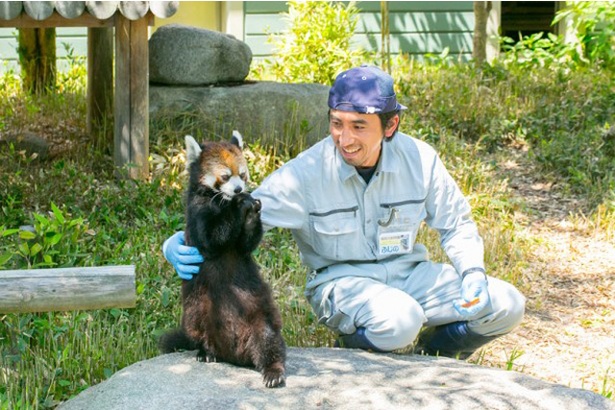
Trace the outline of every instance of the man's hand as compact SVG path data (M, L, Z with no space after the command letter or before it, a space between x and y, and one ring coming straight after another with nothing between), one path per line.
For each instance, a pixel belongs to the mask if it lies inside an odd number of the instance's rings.
M486 274L481 270L477 270L464 275L461 286L461 299L453 302L455 309L463 316L470 317L475 315L485 308L489 301L488 287Z
M189 280L193 278L193 275L198 274L200 266L199 266L204 260L196 247L185 246L184 231L179 231L165 241L162 248L165 258L172 264L180 278L185 280Z

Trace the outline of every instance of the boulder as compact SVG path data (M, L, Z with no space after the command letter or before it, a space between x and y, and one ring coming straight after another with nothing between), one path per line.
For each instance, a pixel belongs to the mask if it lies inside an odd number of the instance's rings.
M249 47L243 42L230 35L214 31L177 24L170 24L157 29L149 41L149 78L151 83L155 83L171 85L204 85L243 81L248 75L252 58L252 53Z
M60 410L87 409L108 410L167 409L197 410L258 409L456 409L537 409L614 410L615 403L593 392L545 382L521 373L478 366L450 359L409 355L373 354L357 350L320 348L289 348L288 353L286 386L274 389L265 388L259 373L252 369L236 367L225 363L203 363L195 361L195 352L173 353L134 364L118 372L107 380L86 390L60 406Z
M289 84L265 81L266 82L247 82L240 85L208 87L170 87L150 85L150 117L152 121L152 134L155 134L156 128L176 119L181 122L183 117L189 117L191 123L198 127L203 137L214 136L230 136L233 129L239 130L248 143L258 139L263 143L276 142L290 143L302 141L310 145L328 135L327 99L329 87L317 84Z
M50 144L43 138L31 132L24 132L22 133L18 133L6 135L5 137L0 137L0 146L8 147L11 143L15 149L25 151L27 156L35 158L39 160L45 160L49 157L50 151Z

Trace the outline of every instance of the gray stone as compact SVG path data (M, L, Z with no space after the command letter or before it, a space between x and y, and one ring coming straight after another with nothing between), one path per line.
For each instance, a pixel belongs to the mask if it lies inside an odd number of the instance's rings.
M265 143L275 141L293 141L304 140L309 146L328 135L327 101L329 87L317 84L288 84L273 82L252 82L234 86L200 87L178 87L150 86L150 116L153 126L152 135L154 135L158 122L164 123L170 119L186 116L198 126L203 135L230 135L233 129L239 130L248 143L258 139Z
M202 85L232 82L241 82L247 77L252 59L252 52L246 44L230 35L214 31L176 24L170 24L157 29L149 41L149 82L170 85Z
M253 369L236 367L225 363L200 363L195 360L195 352L175 353L140 362L121 370L106 381L88 389L59 407L61 410L86 409L108 410L167 409L198 410L257 409L463 409L593 409L615 409L615 403L593 392L545 382L521 373L483 367L449 359L408 355L375 354L354 350L321 348L317 349L304 349L292 348L288 351L286 388L268 389L262 384L261 375Z
M32 156L33 154L37 160L44 160L48 158L50 150L50 145L45 139L33 133L27 132L12 134L0 138L0 146L4 145L5 147L12 144L16 150L21 150L25 151L27 156Z

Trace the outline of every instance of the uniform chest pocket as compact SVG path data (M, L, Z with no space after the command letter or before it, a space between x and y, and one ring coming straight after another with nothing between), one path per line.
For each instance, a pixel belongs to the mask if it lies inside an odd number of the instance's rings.
M361 239L358 237L361 235L358 211L358 206L333 210L325 212L316 212L310 213L313 246L315 251L327 259L340 260L348 260L358 258L355 254L360 247L356 241Z
M382 225L388 222L395 222L403 224L408 224L415 225L420 223L426 216L425 203L425 199L407 199L409 200L393 201L380 204L382 214L382 218L379 223Z

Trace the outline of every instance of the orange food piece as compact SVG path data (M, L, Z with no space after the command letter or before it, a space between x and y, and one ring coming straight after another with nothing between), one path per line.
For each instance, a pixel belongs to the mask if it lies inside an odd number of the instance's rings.
M478 298L476 298L472 300L463 304L461 304L461 307L466 308L468 308L477 304L481 300Z

